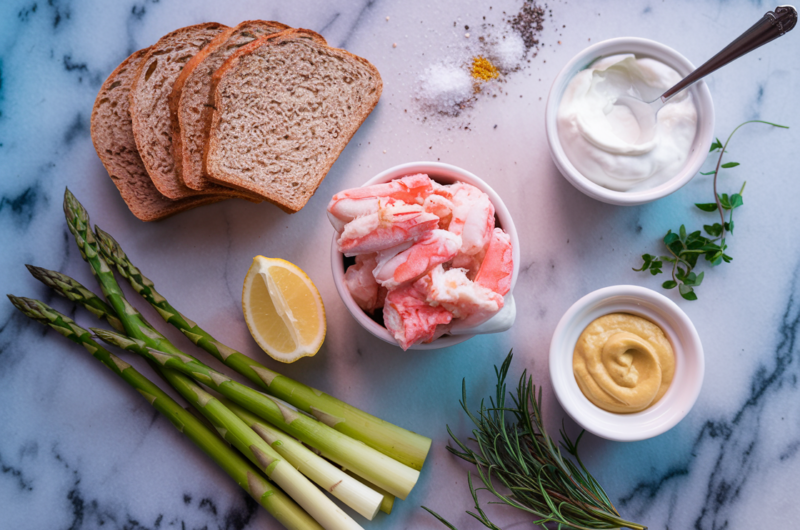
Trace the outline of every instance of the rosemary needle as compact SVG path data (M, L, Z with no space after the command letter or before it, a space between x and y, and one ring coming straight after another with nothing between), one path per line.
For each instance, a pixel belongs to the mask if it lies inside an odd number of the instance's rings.
M494 530L500 530L481 509L477 491L488 491L497 499L490 504L504 504L529 513L534 519L530 522L546 529L549 522L561 529L589 530L621 528L644 530L645 526L623 520L602 488L586 469L578 454L578 447L583 431L573 443L562 426L560 447L547 434L541 416L541 388L537 389L527 371L523 371L515 394L509 393L514 406L506 406L506 379L513 355L511 351L500 368L495 367L497 381L495 397L489 399L489 408L482 399L479 411L474 415L467 406L466 383L462 381L462 397L460 404L476 427L470 440L477 449L460 441L448 427L448 431L458 448L448 446L448 450L454 455L474 465L483 487L475 488L472 473L468 473L468 481L476 512L466 512L488 528ZM423 506L430 513L451 530L457 529L435 512ZM575 460L568 458L562 454L561 448Z

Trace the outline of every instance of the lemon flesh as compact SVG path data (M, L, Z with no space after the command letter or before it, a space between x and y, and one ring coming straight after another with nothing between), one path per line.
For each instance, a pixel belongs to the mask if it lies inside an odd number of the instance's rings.
M315 355L324 341L326 326L324 308L320 295L313 283L301 269L287 261L256 256L245 279L243 293L243 308L245 319L252 336L263 350L275 359L284 362L292 362L302 357Z

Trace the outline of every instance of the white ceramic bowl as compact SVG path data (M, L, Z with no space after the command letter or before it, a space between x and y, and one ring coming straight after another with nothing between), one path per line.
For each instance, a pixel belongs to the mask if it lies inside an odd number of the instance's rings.
M519 271L520 252L518 235L509 212L497 193L487 184L472 173L452 165L435 162L412 162L393 167L382 172L364 183L362 187L391 181L398 178L419 173L425 173L432 179L442 184L450 184L461 181L474 186L487 194L495 208L497 224L510 236L512 245L513 270L510 291L505 296L505 306L513 310L514 304L512 295ZM371 318L358 306L344 283L344 258L336 246L337 234L334 233L331 249L331 267L335 286L346 307L361 326L378 338L390 344L397 345L395 340L385 327L381 326ZM444 348L463 342L475 334L460 334L443 336L428 344L411 345L410 349L423 350ZM481 333L498 332L508 328L513 322L513 317L501 327L491 326L492 319L478 328Z
M550 376L558 400L567 413L584 429L605 439L620 441L635 441L647 439L666 432L686 416L698 397L704 376L704 356L701 342L694 326L685 313L673 302L664 296L649 289L630 285L618 285L597 290L581 298L565 314L555 329L550 348ZM618 312L628 313L646 318L661 327L673 347L676 358L676 368L673 381L666 393L655 405L638 413L622 414L608 412L591 403L583 394L574 377L572 364L574 348L580 335L587 325L600 316Z
M600 201L617 205L635 205L647 203L666 196L678 190L694 177L707 157L714 133L714 110L710 92L704 81L700 81L690 88L698 113L697 131L690 155L681 171L668 181L652 189L639 191L617 191L608 189L593 182L580 173L570 161L563 149L558 133L557 118L558 108L567 85L575 75L600 57L624 53L632 53L639 57L649 57L660 61L685 76L695 69L691 62L675 50L657 42L641 38L623 37L600 42L586 48L567 63L555 79L549 93L546 108L546 135L554 163L565 178L574 186L585 194Z

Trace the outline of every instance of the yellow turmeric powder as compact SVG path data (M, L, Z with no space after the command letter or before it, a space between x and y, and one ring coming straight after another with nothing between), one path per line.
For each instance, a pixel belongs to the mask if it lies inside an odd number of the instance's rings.
M499 73L497 69L489 60L482 56L473 57L471 70L471 74L473 78L483 81L487 81L498 77Z

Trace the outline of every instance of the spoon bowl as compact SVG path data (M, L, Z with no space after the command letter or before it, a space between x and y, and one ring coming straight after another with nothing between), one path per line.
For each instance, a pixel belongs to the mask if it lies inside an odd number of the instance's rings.
M652 141L655 137L657 126L657 114L665 104L660 97L650 102L643 101L633 96L627 95L621 95L615 100L613 105L625 107L630 110L639 126L639 133L638 137L634 143L639 144L643 144Z

